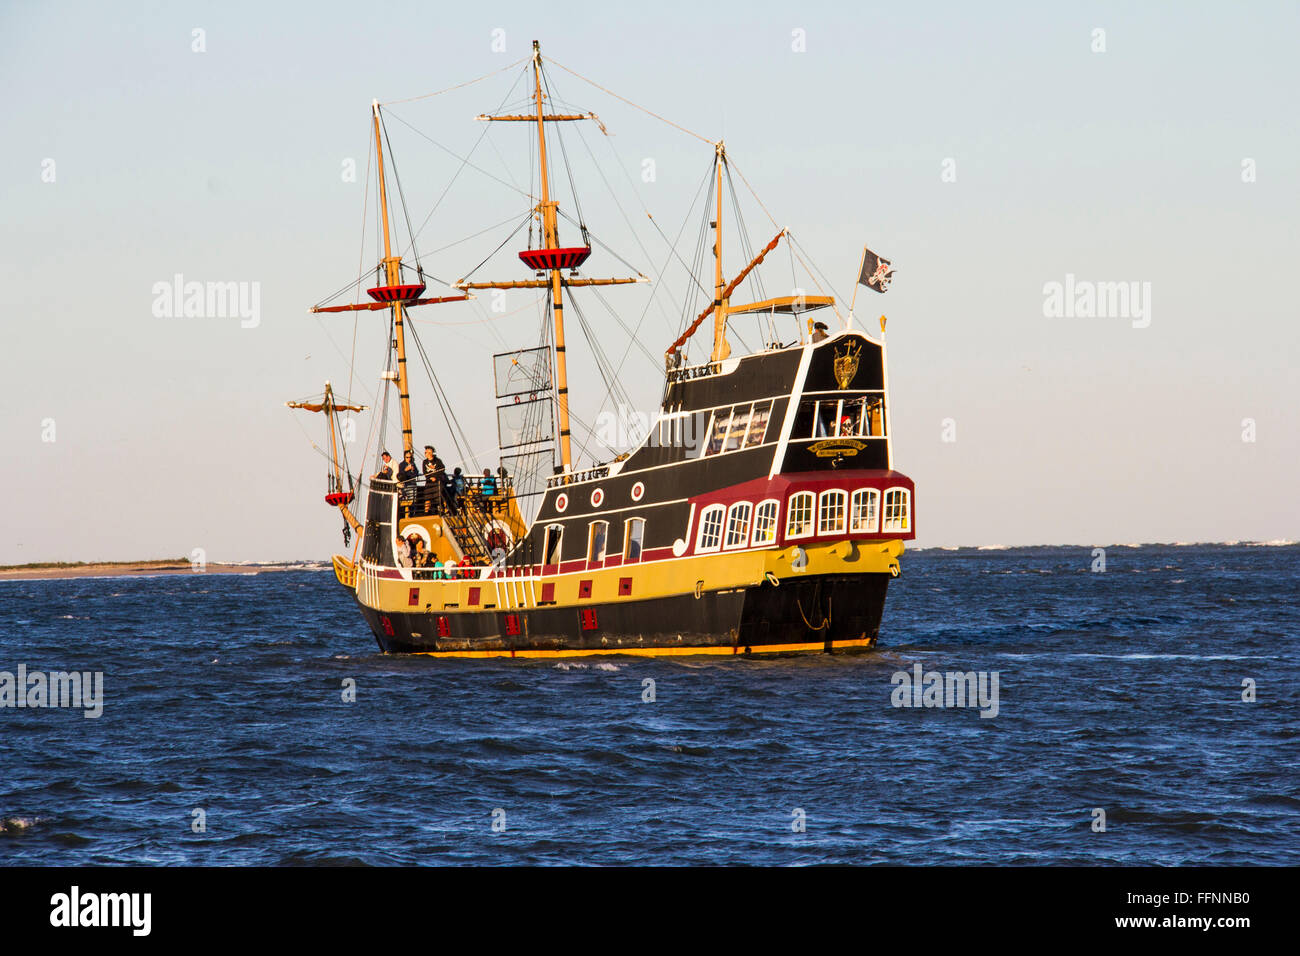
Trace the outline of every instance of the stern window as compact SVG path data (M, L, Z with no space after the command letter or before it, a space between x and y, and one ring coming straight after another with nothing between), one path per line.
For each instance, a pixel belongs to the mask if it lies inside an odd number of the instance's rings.
M772 544L775 540L779 503L772 498L759 503L754 514L752 543L756 546Z
M748 541L751 511L751 505L745 501L731 505L728 514L725 547L730 548L744 547Z
M702 510L696 548L697 552L717 551L720 546L725 509L724 505L714 505Z
M795 538L807 536L812 533L812 529L814 506L814 495L810 492L800 492L790 496L787 514L786 538Z
M857 533L873 533L877 532L879 493L876 489L859 489L853 493L850 520L850 531Z
M818 534L822 535L843 533L845 529L845 512L846 492L838 490L829 490L820 494Z
M884 503L884 520L883 531L888 532L907 532L910 528L910 494L906 489L892 488L885 492Z

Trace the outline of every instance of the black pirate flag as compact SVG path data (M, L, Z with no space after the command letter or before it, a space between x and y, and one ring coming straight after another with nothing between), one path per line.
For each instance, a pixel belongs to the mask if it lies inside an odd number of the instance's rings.
M893 277L893 268L890 261L880 257L868 249L864 249L864 254L859 283L881 293L886 292Z

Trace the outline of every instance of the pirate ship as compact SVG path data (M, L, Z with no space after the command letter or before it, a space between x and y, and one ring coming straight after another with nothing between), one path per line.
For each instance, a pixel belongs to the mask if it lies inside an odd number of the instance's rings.
M385 363L376 404L375 475L354 477L346 461L345 414L365 407L338 400L328 382L323 399L289 404L325 415L329 440L328 505L343 514L345 544L357 533L351 552L333 555L334 575L355 601L383 651L453 657L744 654L864 649L876 642L888 583L898 574L905 541L915 536L914 482L894 470L883 316L879 336L857 327L829 295L794 294L733 302L743 283L754 289L757 268L790 234L783 228L755 255L733 276L724 275L723 195L733 165L722 142L714 142L699 252L692 275L697 305L684 315L680 334L664 352L661 400L647 430L625 451L602 462L575 457L564 316L590 288L646 282L644 274L594 278L578 272L601 242L560 207L553 174L555 124L601 122L594 112L564 112L536 43L520 72L532 88L523 112L482 115L480 121L530 124L533 167L526 211L528 248L517 253L526 277L448 282L446 294L432 296L417 252L412 265L393 247L399 221L390 197L386 108L372 104L373 163L383 244L374 284L349 304L315 306L313 312L379 312L386 317ZM412 429L408 341L413 341L454 437L459 423L411 317L412 309L471 301L478 292L534 289L544 318L540 344L492 356L500 454L484 479L480 452L459 446L463 475L450 479L440 457L417 477L379 467L390 396L397 397L403 451L424 458ZM759 320L765 344L740 355L730 345L741 317ZM893 267L865 250L859 283L884 292ZM835 329L808 314L836 316ZM694 337L708 321L711 343ZM570 232L568 245L560 239L561 218Z

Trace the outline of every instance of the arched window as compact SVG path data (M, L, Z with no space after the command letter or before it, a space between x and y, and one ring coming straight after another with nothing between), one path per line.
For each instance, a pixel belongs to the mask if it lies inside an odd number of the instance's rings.
M589 563L601 563L605 560L608 532L608 521L598 520L589 523L589 542L587 558Z
M750 519L752 508L751 504L747 502L738 502L730 506L727 520L725 541L724 545L727 549L745 547L748 542Z
M845 529L846 493L840 490L828 490L820 494L819 511L818 534L822 535L843 533Z
M624 547L623 556L624 562L638 562L641 558L642 548L644 536L645 520L641 518L632 518L625 521Z
M726 511L725 506L719 504L707 507L701 513L696 549L697 552L718 551L721 541L724 516Z
M897 488L891 488L886 491L884 497L883 532L907 532L910 528L910 494L907 489Z
M804 537L812 534L815 497L812 492L800 492L790 496L787 512L787 519L786 538L792 538Z
M557 565L561 562L563 533L564 529L562 525L554 524L546 527L543 552L544 556L543 563L547 565Z
M759 503L754 513L752 542L754 546L769 545L775 542L779 503L774 499L768 499Z
M878 524L879 492L875 489L864 488L855 491L852 496L850 515L850 531L856 533L876 533Z

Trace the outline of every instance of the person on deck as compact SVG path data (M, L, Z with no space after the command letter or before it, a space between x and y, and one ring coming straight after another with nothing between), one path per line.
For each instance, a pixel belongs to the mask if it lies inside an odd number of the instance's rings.
M422 498L423 510L425 514L437 514L439 510L438 506L441 496L441 488L445 474L445 465L437 455L433 446L427 444L424 448L424 459L421 464L422 472L424 476L424 485L422 491Z
M426 549L423 538L417 536L415 540L415 553L413 559L414 568L429 568L434 555Z
M434 557L430 565L433 570L433 579L441 580L445 578L443 567L443 563L438 558Z
M443 571L446 579L453 580L457 578L457 563L453 558L449 558L443 565Z
M461 504L460 497L464 494L465 482L461 468L457 467L451 476L447 478L444 488L449 510L454 511L459 510Z
M392 460L390 454L386 450L381 453L381 465L379 471L371 477L373 479L379 479L387 481L393 480Z
M496 482L490 468L485 468L480 483L480 491L483 498L484 508L488 514L492 514L495 509Z
M398 566L403 567L409 567L413 566L410 554L409 542L398 535L395 541L395 556Z
M403 483L415 481L419 474L414 459L414 452L408 449L404 454L402 462L398 465L397 472L397 480Z
M828 332L828 326L822 322L816 322L814 325L814 330L812 334L812 342L817 343L825 340L829 337Z
M415 464L413 451L407 449L404 453L402 462L398 465L396 475L399 486L399 499L403 517L410 517L415 502L416 490L415 482L419 474Z

